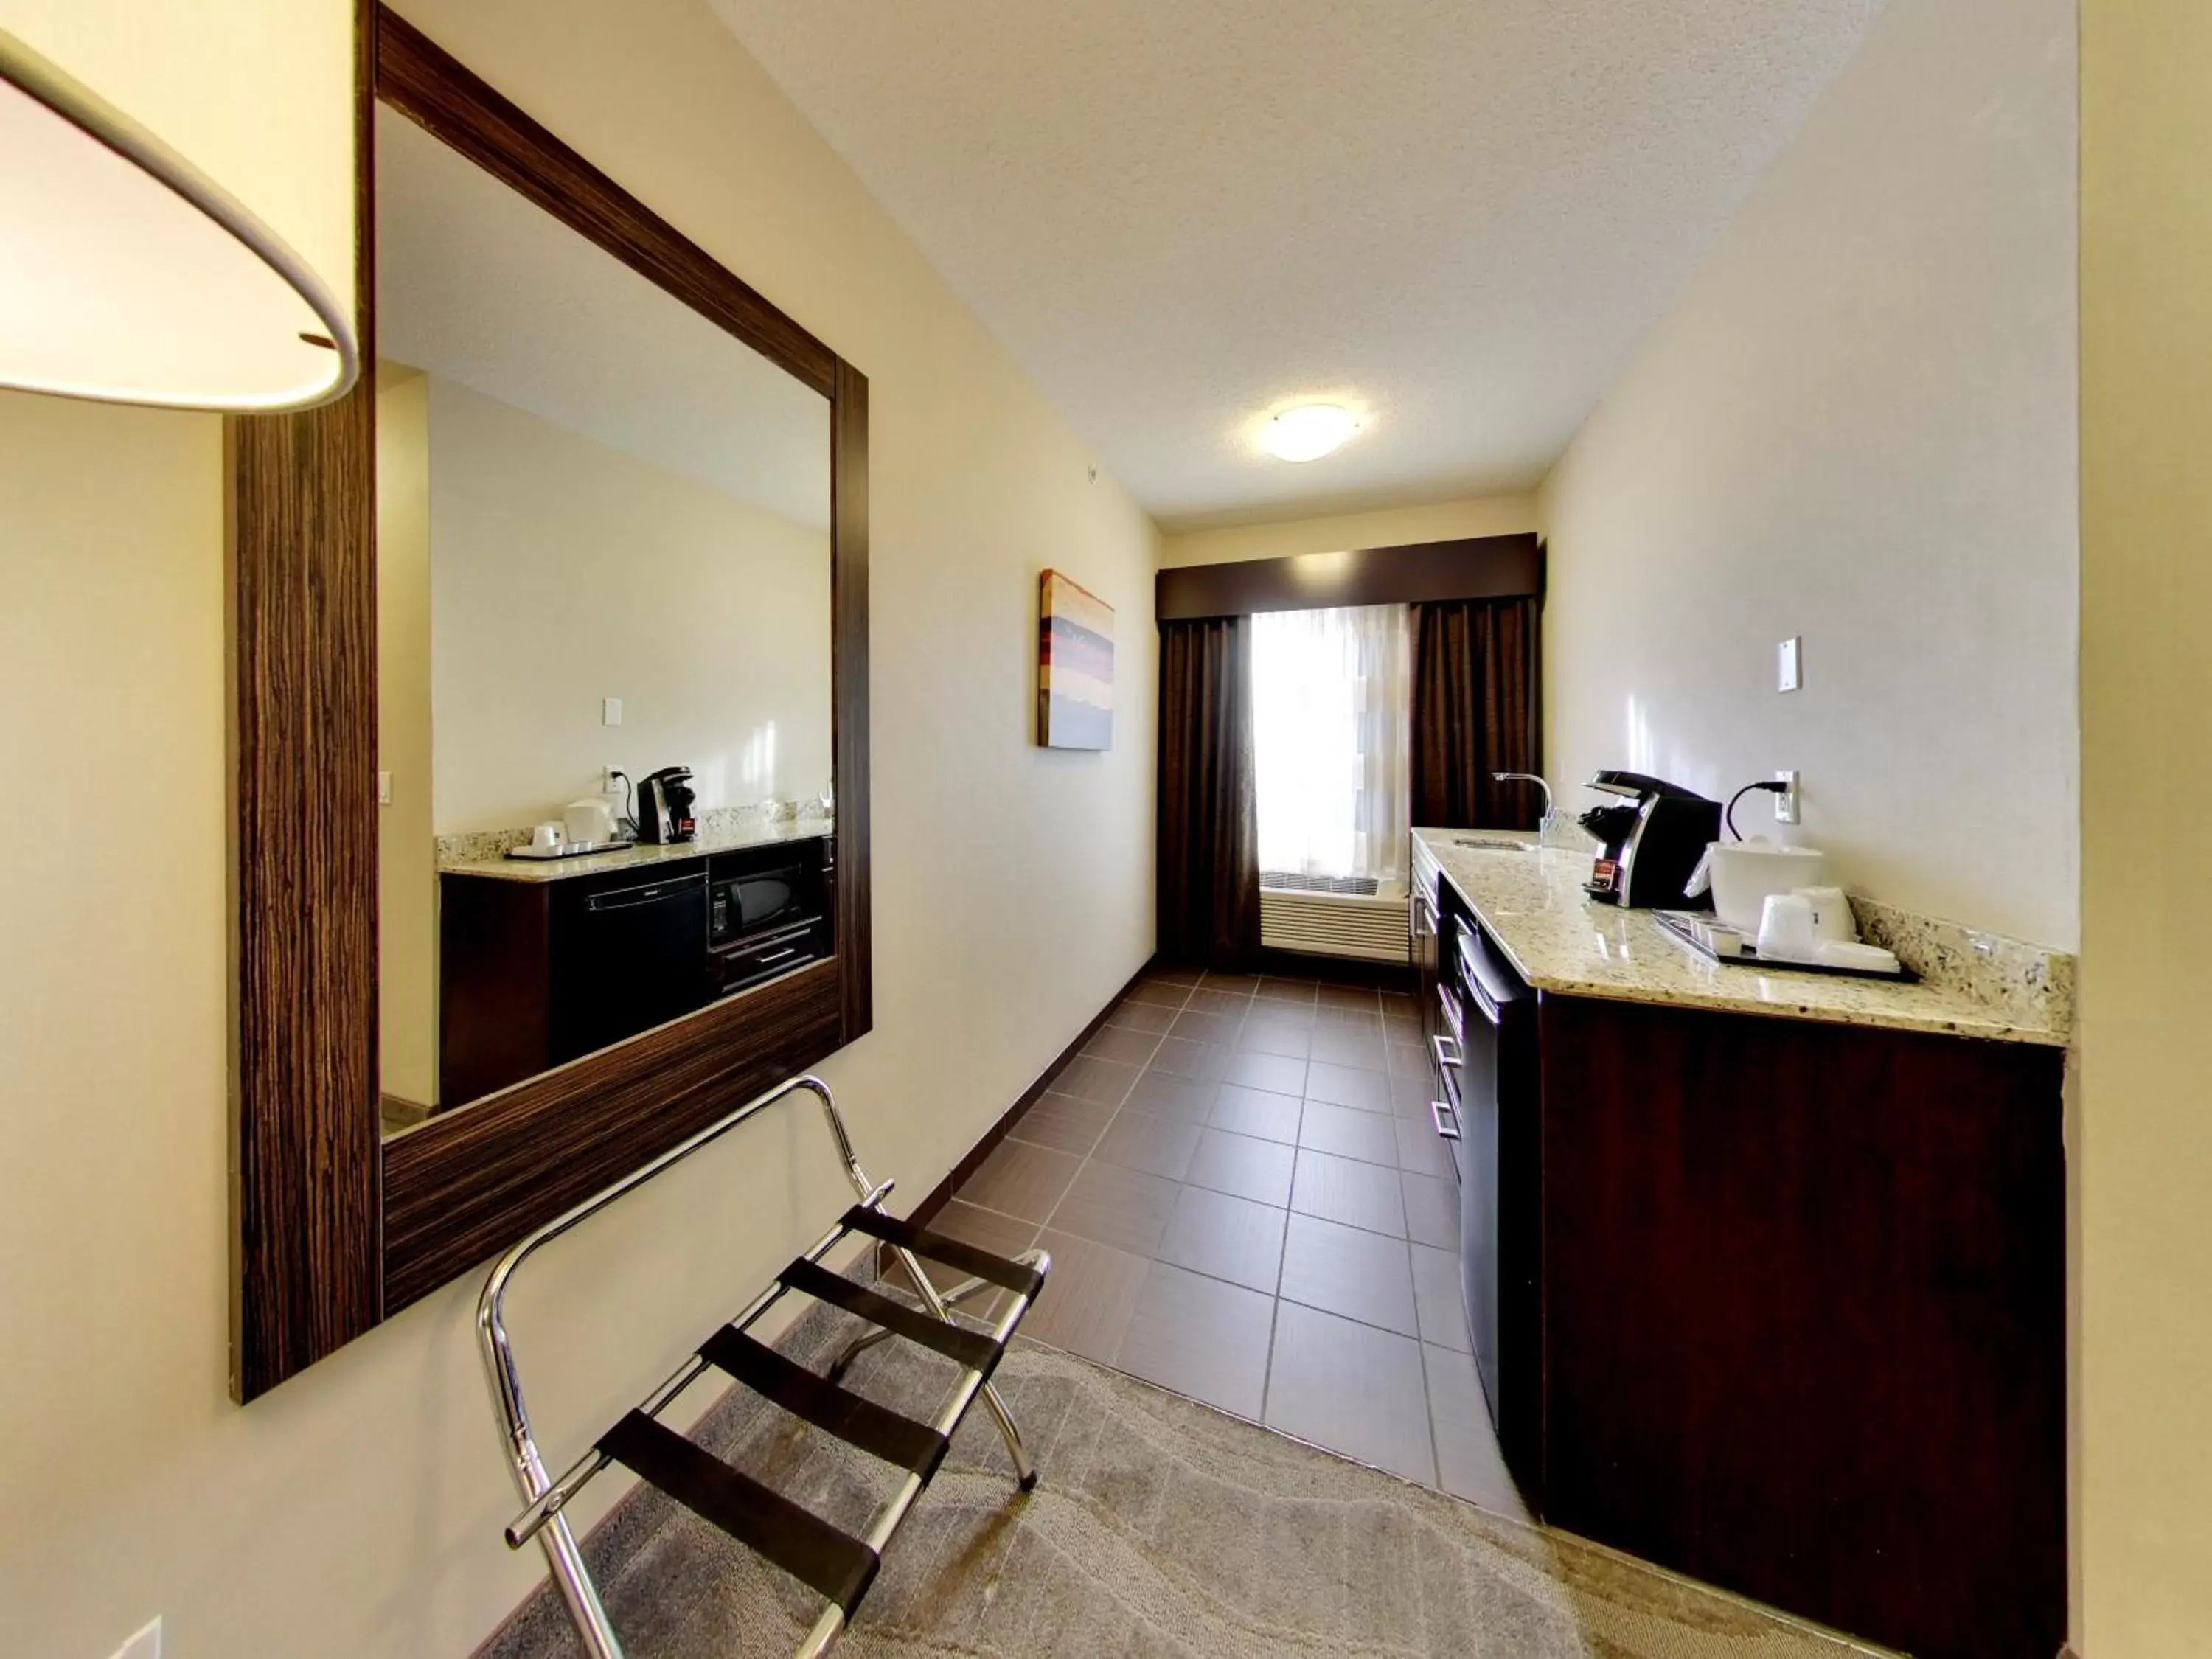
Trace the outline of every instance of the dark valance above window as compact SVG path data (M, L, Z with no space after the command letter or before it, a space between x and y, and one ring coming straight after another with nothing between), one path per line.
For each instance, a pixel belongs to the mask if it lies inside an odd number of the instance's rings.
M1347 606L1542 597L1546 551L1535 534L1528 533L1176 568L1159 571L1156 580L1156 618L1160 624L1207 617Z

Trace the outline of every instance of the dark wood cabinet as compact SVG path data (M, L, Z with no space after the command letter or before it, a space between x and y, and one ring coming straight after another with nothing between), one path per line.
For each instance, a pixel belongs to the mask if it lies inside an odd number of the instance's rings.
M1927 1659L2048 1659L2066 1638L2063 1163L2060 1050L2026 1045L1575 998L1546 998L1541 1016L1545 1443L1544 1515L1554 1524Z
M2066 1638L2063 1051L2049 1047L1536 992L1521 1040L1469 1059L1459 1079L1460 1173L1495 1190L1464 1194L1470 1323L1491 1321L1497 1334L1481 1370L1507 1462L1532 1510L1560 1528L1924 1659L2049 1659ZM1486 971L1510 975L1455 889L1441 883L1435 983L1456 997L1472 1030ZM1453 948L1461 922L1478 931L1473 963Z
M522 884L501 878L447 872L439 882L438 1100L443 1109L465 1103L551 1066L552 884Z
M825 837L644 860L617 869L533 881L449 870L440 878L439 1110L468 1103L828 957L834 948L832 842ZM736 900L726 884L769 870L789 875L794 906L768 926L750 929L734 919Z

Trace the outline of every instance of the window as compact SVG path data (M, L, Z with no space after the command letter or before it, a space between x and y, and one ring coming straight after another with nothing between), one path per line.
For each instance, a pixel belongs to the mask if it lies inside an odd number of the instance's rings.
M1412 642L1407 606L1378 606L1258 613L1253 620L1254 721L1260 863L1263 873L1401 881L1407 875L1409 723Z

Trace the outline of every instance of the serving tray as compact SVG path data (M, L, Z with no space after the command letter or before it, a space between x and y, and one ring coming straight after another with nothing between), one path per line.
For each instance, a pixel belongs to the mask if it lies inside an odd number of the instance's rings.
M1740 953L1727 956L1716 951L1698 936L1695 926L1707 918L1692 913L1655 911L1652 915L1663 927L1688 947L1711 961L1723 965L1752 967L1768 972L1789 972L1901 983L1917 983L1922 976L1901 963L1896 971L1842 967L1822 963L1764 958L1758 954L1754 944L1747 938Z
M523 846L509 848L506 856L512 859L545 861L629 849L639 843L634 839L618 839L595 842L565 842L552 848Z

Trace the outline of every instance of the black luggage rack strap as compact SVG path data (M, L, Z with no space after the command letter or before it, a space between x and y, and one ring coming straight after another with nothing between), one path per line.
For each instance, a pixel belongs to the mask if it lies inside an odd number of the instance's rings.
M935 1474L965 1413L980 1395L1001 1431L1024 1492L1037 1479L1012 1419L989 1377L1043 1283L1050 1257L1039 1249L1010 1260L886 1215L878 1207L892 1185L872 1186L860 1168L831 1093L817 1079L802 1076L774 1089L520 1242L495 1267L478 1303L479 1339L516 1481L527 1506L505 1530L512 1548L537 1539L587 1652L596 1659L621 1659L622 1650L562 1511L570 1499L611 1463L621 1464L827 1598L828 1604L798 1652L805 1659L834 1647L875 1577L882 1553ZM713 1332L684 1364L557 1479L548 1479L532 1436L503 1321L503 1296L517 1267L543 1244L777 1101L799 1091L816 1095L860 1200L732 1321ZM819 1430L905 1472L905 1480L863 1538L854 1536L708 1452L659 1421L659 1413L710 1367ZM912 1418L844 1389L838 1379L863 1349L894 1336L927 1347L959 1368L948 1401L932 1423ZM747 1328L791 1291L835 1306L867 1323L823 1376L758 1341ZM823 1267L822 1259L856 1236L878 1242L910 1283L921 1305L910 1306ZM983 1291L1009 1292L1006 1304L985 1328L958 1322L953 1307ZM924 1257L970 1277L940 1295L916 1260Z

